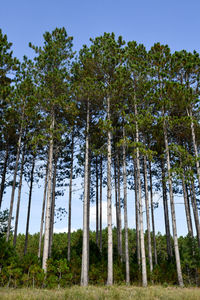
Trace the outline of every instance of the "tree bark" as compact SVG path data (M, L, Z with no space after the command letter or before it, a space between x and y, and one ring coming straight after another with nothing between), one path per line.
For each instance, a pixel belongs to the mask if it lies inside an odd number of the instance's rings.
M49 237L49 255L47 256L51 257L52 252L53 236L54 223L55 205L55 196L56 184L57 166L57 162L58 154L56 150L54 161L54 170L53 174L52 191L52 195L51 212L50 228Z
M44 239L44 243L43 258L42 267L45 273L47 272L47 262L49 251L49 240L50 224L51 212L52 192L52 177L53 157L53 143L54 145L53 138L53 132L55 124L55 117L54 112L53 110L51 117L50 134L49 153L49 161L47 181L48 182L47 191L47 200L46 207L45 224Z
M178 280L179 285L180 285L182 288L184 284L183 283L182 272L181 267L179 250L178 243L177 231L176 224L175 208L174 201L173 191L171 173L170 159L169 152L168 139L166 125L164 111L164 109L162 109L162 114L164 118L163 121L163 128L164 136L165 148L167 163L168 179L170 198L171 213L172 219L173 236L174 240L174 248L175 252L176 264Z
M171 238L170 233L169 214L168 207L167 190L165 176L166 178L165 167L164 160L165 159L161 158L161 163L162 179L162 183L163 201L164 210L165 228L166 234L167 250L168 258L170 261L173 255L172 252Z
M124 221L125 239L125 256L126 274L126 284L130 284L130 271L129 260L128 235L128 223L127 204L127 178L126 159L126 155L125 136L125 129L123 126L123 136L124 140L123 147L123 180L124 198Z
M142 201L141 188L140 169L140 164L139 149L137 145L136 150L136 155L137 175L137 181L138 193L139 203L138 201L139 207L139 211L140 231L140 244L141 252L142 272L142 283L143 287L146 287L147 285L147 274L146 265L145 246L144 240L143 221L143 208ZM139 141L139 137L138 124L136 119L135 124L136 126L136 143L140 142ZM135 115L136 117L137 118L137 106L135 102Z
M154 271L153 270L152 254L151 239L150 221L149 206L148 186L147 179L147 165L146 156L144 156L144 161L143 159L144 167L144 179L145 193L145 197L146 215L147 228L148 242L148 253L150 269L150 272Z
M141 258L140 253L141 255L140 242L140 234L139 217L139 211L138 194L137 177L137 163L135 158L134 161L134 173L135 191L135 210L136 228L136 239L137 257L138 264L140 267L141 262Z
M154 212L153 194L153 189L152 176L151 165L151 161L149 161L149 167L150 183L150 192L151 206L151 210L152 226L153 236L154 252L154 256L155 264L159 263L157 261L157 253L156 240L155 229Z
M183 195L185 208L186 218L188 230L188 233L190 237L193 237L193 233L191 220L189 210L188 201L186 189L184 174L182 174L182 181Z
M73 128L72 132L72 136L71 153L71 163L70 172L69 189L69 196L68 213L68 247L67 258L69 262L71 258L71 212L72 194L72 190L73 172L74 154L74 128Z
M25 145L23 148L21 163L20 176L20 178L18 190L18 194L17 205L15 221L15 228L14 232L13 245L16 246L17 234L18 227L19 213L21 197L22 181L23 177L24 163L25 149Z
M12 215L13 211L14 197L15 193L16 179L17 175L18 167L19 160L21 147L22 133L22 124L19 132L19 136L17 145L17 151L15 165L13 180L12 190L11 195L10 207L9 214L8 223L7 232L6 241L10 240L9 239L11 226Z
M120 182L120 164L119 153L117 153L117 179L118 195L118 214L119 230L119 253L121 261L122 262L123 253L122 252L122 226L121 209L121 199Z
M117 176L117 171L116 160L116 156L115 154L114 163L114 175L115 191L115 198L116 214L116 221L117 237L117 248L118 256L120 256L119 243L120 245L119 236L119 210L118 197L118 193Z
M107 135L107 215L108 235L108 270L107 285L112 285L113 283L113 249L112 230L112 196L111 177L111 162L112 164L111 155L111 130L109 127ZM110 112L110 98L108 95L107 100L107 116L108 126L110 126L111 117Z
M42 243L43 227L44 219L45 207L46 197L47 185L48 169L49 159L48 159L46 167L46 171L44 187L43 199L42 210L40 226L39 244L38 249L38 258L42 257L41 256L41 247Z
M33 178L34 174L35 162L35 156L34 154L33 159L31 173L30 181L29 198L28 204L27 219L26 227L25 242L24 250L24 254L25 256L27 252L28 240L29 229L30 213L31 205L32 195L33 183L34 179Z
M6 174L8 161L9 153L9 148L7 144L6 145L6 149L4 161L3 167L3 171L1 180L0 195L0 210L1 208L3 197L5 185Z
M87 286L88 284L88 233L88 187L89 173L88 175L89 167L89 127L90 117L89 100L87 103L87 111L86 132L86 136L85 157L85 163L84 184L84 192L83 213L83 237L82 256L82 260L81 279L81 286Z
M196 198L194 184L194 183L192 180L190 188L191 198L192 205L194 217L195 224L197 236L198 243L199 249L200 247L200 228L198 212Z

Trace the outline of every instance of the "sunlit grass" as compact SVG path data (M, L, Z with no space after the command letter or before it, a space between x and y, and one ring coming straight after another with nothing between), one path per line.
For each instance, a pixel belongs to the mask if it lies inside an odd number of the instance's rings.
M177 299L184 300L200 300L200 288L189 288L167 287L158 286L145 288L129 286L98 287L90 286L85 288L77 286L73 286L65 289L54 289L50 290L44 289L16 289L0 288L0 299L7 299L12 300L19 299L36 299L40 300L45 299L57 299L55 300L64 299L89 300L96 300L111 299L115 300L122 299L127 300L132 299L137 300L141 300L145 299L150 300L160 300L158 299L167 300Z

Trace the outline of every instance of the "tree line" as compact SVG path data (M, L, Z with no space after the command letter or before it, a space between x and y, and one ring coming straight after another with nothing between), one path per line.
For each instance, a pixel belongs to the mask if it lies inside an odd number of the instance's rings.
M35 54L32 60L24 56L22 63L14 57L6 35L0 31L0 119L1 125L0 154L1 164L0 207L7 187L11 186L10 206L6 231L6 241L11 240L11 225L15 195L18 191L15 221L12 242L16 246L22 184L25 179L29 184L29 191L24 251L25 256L27 252L31 204L34 182L44 180L40 232L38 239L38 257L42 259L42 269L47 272L48 260L52 255L53 233L56 198L63 193L69 183L68 211L67 260L71 262L71 216L73 188L73 179L79 176L83 178L83 227L80 283L85 287L89 283L90 248L90 201L96 201L96 244L101 254L104 246L102 239L102 195L103 187L107 187L107 285L113 285L113 246L112 193L115 200L117 244L117 254L119 259L125 266L125 282L130 284L130 247L127 206L127 188L134 189L136 230L135 239L138 266L141 273L142 285L147 287L147 263L151 275L158 263L156 231L154 216L155 203L154 196L155 191L162 193L166 238L167 260L176 262L177 281L180 286L184 286L176 221L174 196L179 193L183 196L188 235L191 242L191 256L200 248L200 230L198 208L200 183L199 146L199 105L200 61L199 54L195 51L191 53L184 50L172 53L167 45L155 43L148 52L144 46L133 41L126 43L120 35L117 39L113 33L108 33L90 40L90 46L84 45L77 55L73 50L73 38L67 34L65 28L57 28L51 32L47 32L43 35L44 41L42 48L29 43ZM124 217L124 228L122 236L122 209ZM146 220L146 236L144 225L144 215ZM173 226L170 233L170 221Z

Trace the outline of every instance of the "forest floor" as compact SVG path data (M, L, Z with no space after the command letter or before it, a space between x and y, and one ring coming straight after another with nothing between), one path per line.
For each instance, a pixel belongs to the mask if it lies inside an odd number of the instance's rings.
M100 287L90 286L85 288L77 286L67 288L63 289L27 289L23 288L19 289L7 288L0 288L0 299L5 300L25 299L29 300L36 299L40 300L47 299L54 299L58 300L63 299L88 300L97 300L110 299L117 300L122 299L127 300L131 299L138 300L170 300L174 299L183 300L200 300L200 288L193 287L187 288L169 287L155 286L151 286L147 288L138 287L130 286L129 287L125 286Z

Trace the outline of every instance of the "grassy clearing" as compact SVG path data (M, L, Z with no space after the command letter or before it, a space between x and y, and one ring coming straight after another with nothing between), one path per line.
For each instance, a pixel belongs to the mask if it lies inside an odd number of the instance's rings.
M111 287L95 287L91 286L84 288L78 286L74 286L74 287L63 289L45 290L47 289L14 289L0 288L0 299L5 300L25 299L29 300L36 299L40 300L45 299L54 299L58 300L63 299L88 300L99 300L110 299L116 300L123 299L127 300L131 299L138 300L170 300L174 299L183 300L200 300L200 288L185 288L167 287L165 288L160 286L144 288L138 287L115 286Z

